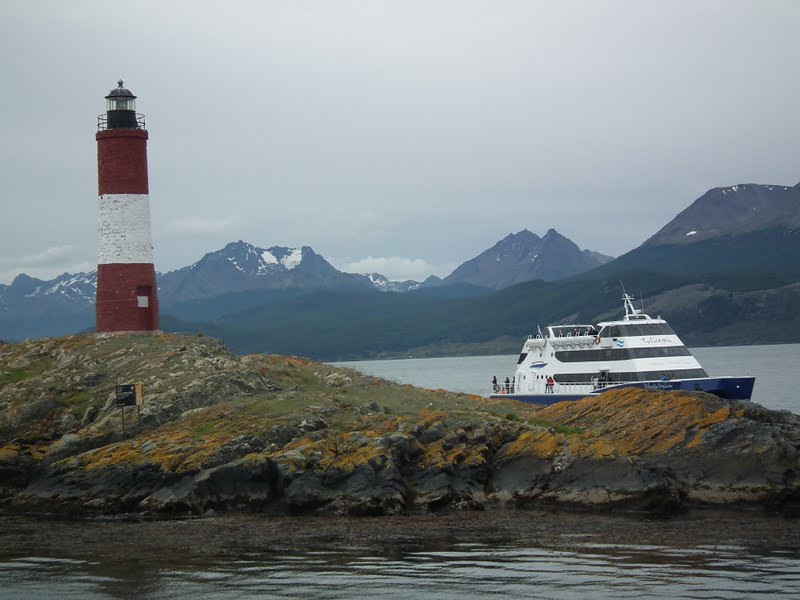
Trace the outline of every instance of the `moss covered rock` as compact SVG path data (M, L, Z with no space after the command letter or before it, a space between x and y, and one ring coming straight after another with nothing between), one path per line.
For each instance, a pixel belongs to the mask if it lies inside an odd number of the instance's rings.
M791 508L800 499L800 417L745 402L729 402L703 394L663 393L629 389L545 408L399 384L295 357L252 355L238 358L210 337L151 334L143 335L79 336L0 346L0 497L4 510L55 510L178 514L225 510L366 515L552 505L598 509L674 510L697 504L738 504ZM125 430L114 393L116 384L143 383L145 394L141 409L126 408Z

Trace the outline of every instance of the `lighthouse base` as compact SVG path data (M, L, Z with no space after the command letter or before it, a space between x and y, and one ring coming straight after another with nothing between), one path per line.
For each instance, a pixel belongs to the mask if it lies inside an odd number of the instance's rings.
M97 294L96 299L96 329L97 333L108 332L124 332L153 331L159 328L157 290L154 267L152 263L131 263L127 264L98 264Z

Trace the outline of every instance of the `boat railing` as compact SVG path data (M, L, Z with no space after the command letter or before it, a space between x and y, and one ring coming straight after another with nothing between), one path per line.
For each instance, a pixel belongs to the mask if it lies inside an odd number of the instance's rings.
M542 340L546 338L554 339L575 338L596 338L599 332L595 330L574 330L576 331L565 332L559 332L558 335L553 336L547 335L543 336L540 334L528 336L527 340L532 341Z
M588 337L595 338L598 332L584 331L573 331L575 332L560 333L556 338L571 338L579 337L583 338Z
M626 381L618 380L564 381L560 382L556 381L552 387L548 388L545 380L537 380L533 382L524 381L517 385L513 382L507 384L500 383L492 388L491 394L496 395L538 393L555 394L571 394L597 391L610 387L622 385L647 383L656 385L661 384L669 385L672 379L660 379L647 381L635 380Z

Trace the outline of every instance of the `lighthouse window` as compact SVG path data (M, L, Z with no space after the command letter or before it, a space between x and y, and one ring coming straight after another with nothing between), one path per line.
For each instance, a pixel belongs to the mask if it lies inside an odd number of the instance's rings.
M135 110L135 105L134 100L129 98L109 98L108 101L108 110Z
M137 296L137 304L139 308L148 308L149 306L149 300L148 296Z

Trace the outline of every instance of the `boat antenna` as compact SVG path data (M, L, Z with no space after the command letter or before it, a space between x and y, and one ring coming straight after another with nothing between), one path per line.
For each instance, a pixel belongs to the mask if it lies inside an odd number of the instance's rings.
M638 313L637 309L634 308L632 301L634 298L628 295L625 290L624 285L620 279L620 284L622 288L623 292L623 299L625 311L625 320L628 320L631 315L637 315Z
M538 332L540 338L544 339L541 328L539 324L537 324L537 328Z

